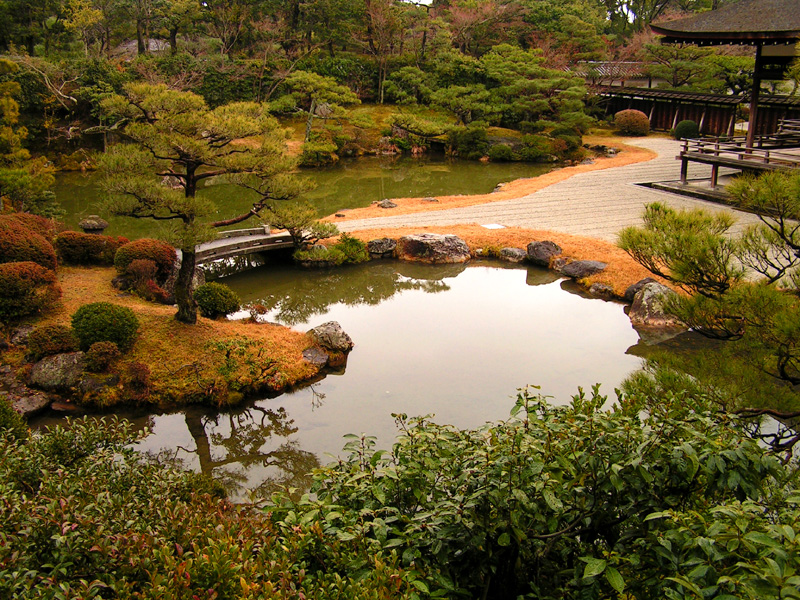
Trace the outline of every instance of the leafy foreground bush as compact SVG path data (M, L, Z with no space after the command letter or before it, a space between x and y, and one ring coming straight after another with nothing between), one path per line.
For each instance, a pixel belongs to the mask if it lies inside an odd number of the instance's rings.
M139 324L134 312L129 308L105 302L99 302L81 306L73 315L71 320L73 329L78 340L81 350L87 351L94 343L104 341L115 343L120 350L124 351L130 348L134 343Z
M41 311L52 306L61 295L61 289L57 281L56 273L33 262L14 262L0 264L0 322L9 323L21 318Z
M196 598L224 600L323 598L382 600L411 598L409 576L396 568L399 558L394 552L372 557L351 543L328 538L314 520L289 524L269 521L249 507L236 507L220 498L220 488L202 476L175 471L144 460L130 449L131 431L126 423L76 420L68 428L60 427L34 434L27 443L0 430L0 559L0 597L20 600L54 598L69 600L100 598L179 600Z
M84 265L95 264L113 266L116 252L122 246L129 243L128 238L93 234L71 231L65 231L55 238L54 244L59 256L64 263L69 264Z
M194 292L194 298L203 317L214 319L225 316L238 310L240 306L240 299L238 295L226 285L215 282L210 282L197 287Z
M430 590L431 597L512 599L523 598L760 598L797 597L800 563L800 512L796 465L786 466L741 433L734 422L688 397L667 397L645 417L642 404L624 400L610 412L601 410L606 400L595 391L590 399L580 394L569 407L553 407L526 392L520 395L511 421L466 432L422 418L397 417L401 435L391 452L375 451L371 438L356 438L347 445L351 456L315 474L314 494L295 503L276 496L272 519L301 523L315 521L333 539L346 540L377 555L395 550L402 556L402 565L418 574L417 588Z
M649 118L643 112L632 109L627 109L622 111L617 112L615 116L614 123L617 129L624 135L639 136L648 135L650 128Z

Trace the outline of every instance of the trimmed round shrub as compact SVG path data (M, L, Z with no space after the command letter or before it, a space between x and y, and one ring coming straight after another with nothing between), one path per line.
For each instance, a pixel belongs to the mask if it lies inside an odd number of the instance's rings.
M550 136L551 138L564 141L566 145L566 151L570 152L582 147L582 135L576 129L569 127L559 127L550 132Z
M698 127L697 123L692 120L683 120L677 124L673 132L674 138L678 140L687 139L695 139L700 137L699 127Z
M85 363L86 367L89 371L99 373L105 371L110 364L121 356L121 352L115 343L107 341L100 341L92 344L89 348L85 355Z
M55 270L57 266L57 261L54 247L45 237L25 227L20 221L12 219L0 219L0 263L21 262L33 262L51 270Z
M62 262L69 264L84 265L88 264L113 265L116 252L122 246L131 242L127 238L93 234L73 231L67 231L58 235L53 242Z
M158 266L158 280L163 281L169 276L177 259L177 254L174 248L165 242L148 238L142 238L123 245L116 252L114 259L114 266L120 274L126 274L132 261L139 259L151 260Z
M0 321L8 323L25 316L40 312L57 301L61 294L61 290L55 272L45 268L33 261L0 264Z
M78 348L78 343L73 331L69 326L63 325L54 324L50 325L44 325L36 328L29 334L27 349L27 356L28 360L35 362L45 357L68 352L75 352Z
M240 306L240 299L237 294L226 285L214 282L199 285L194 292L194 297L202 316L213 319L229 314L238 310Z
M132 310L126 307L105 302L98 302L81 306L72 316L72 326L79 343L80 349L86 351L96 342L106 341L115 343L120 350L126 351L134 344L139 325L138 320Z
M7 220L16 222L26 229L40 235L49 241L53 239L56 234L59 224L51 219L29 213L19 212L0 216L0 220Z
M524 135L522 138L522 147L518 152L520 160L528 162L539 162L547 160L554 153L553 140L540 135Z
M510 162L516 159L513 149L509 146L505 144L498 144L490 148L488 155L491 161L498 162Z
M628 109L615 113L614 123L617 129L624 135L641 136L648 135L650 128L649 118L641 111L632 109Z

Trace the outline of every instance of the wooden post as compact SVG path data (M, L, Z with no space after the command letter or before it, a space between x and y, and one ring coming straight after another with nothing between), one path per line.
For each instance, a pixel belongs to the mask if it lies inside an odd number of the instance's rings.
M747 138L746 145L748 149L752 149L756 133L757 121L757 112L761 81L762 57L762 44L759 43L756 47L756 55L753 80L753 86L751 96Z
M711 188L712 190L717 188L718 180L719 164L713 164L711 174Z

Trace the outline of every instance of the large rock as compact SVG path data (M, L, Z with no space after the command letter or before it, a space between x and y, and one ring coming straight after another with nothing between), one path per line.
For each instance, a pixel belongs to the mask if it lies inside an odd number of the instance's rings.
M552 258L561 255L562 251L561 247L551 241L541 241L528 244L527 249L527 260L533 264L538 266L549 267Z
M320 368L324 367L329 362L329 356L327 352L321 348L317 346L305 349L302 353L303 359L310 364Z
M332 321L318 326L308 331L307 333L313 341L324 349L336 352L348 352L353 348L354 344L349 335L343 330L338 322Z
M397 244L396 240L389 238L380 238L371 240L367 243L367 248L371 258L376 259L393 257Z
M650 277L647 277L629 286L624 293L623 298L627 303L632 303L637 292L643 287L647 284L652 283L656 283L656 280Z
M30 376L30 382L33 386L50 391L67 391L76 386L80 379L84 366L84 352L73 352L47 357L33 365Z
M599 261L583 260L578 261L574 261L563 266L560 271L565 276L575 279L582 279L603 271L607 266L607 264Z
M19 397L10 397L9 399L12 407L17 413L26 418L29 418L44 410L50 406L52 401L44 392L36 392L29 390L29 394Z
M460 263L467 262L470 258L469 246L462 239L455 235L446 235L425 233L403 236L398 242L396 252L398 258L402 260L422 262L435 264L446 263Z
M685 328L685 325L673 316L665 312L664 308L666 299L677 294L673 290L657 282L651 282L643 285L635 295L628 313L631 322L635 327L652 328Z
M526 251L519 248L507 247L501 249L499 255L500 260L507 262L515 263L519 263L526 259L527 255Z

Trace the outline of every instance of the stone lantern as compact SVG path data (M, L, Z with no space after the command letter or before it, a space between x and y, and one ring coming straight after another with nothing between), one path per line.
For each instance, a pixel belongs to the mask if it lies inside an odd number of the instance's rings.
M109 223L97 215L90 215L78 223L79 227L86 233L91 234L102 234L104 230L108 227Z

